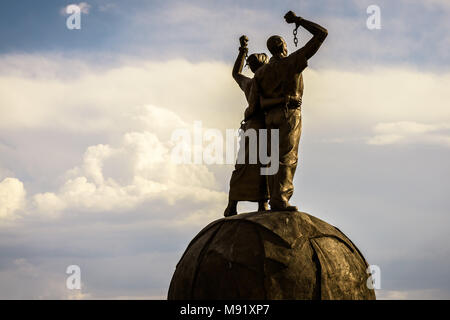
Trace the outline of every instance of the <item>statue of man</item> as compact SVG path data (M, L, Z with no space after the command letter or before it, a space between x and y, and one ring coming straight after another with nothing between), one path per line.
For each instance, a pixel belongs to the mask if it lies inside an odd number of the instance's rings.
M303 93L303 83L302 72L307 66L308 60L316 53L328 34L326 29L317 24L297 16L290 10L284 17L287 23L294 23L303 27L313 34L313 38L303 47L288 55L286 43L282 37L276 35L270 37L267 41L267 46L272 56L269 63L259 68L254 77L255 83L252 88L249 105L256 106L260 99L269 99L283 96L301 100ZM289 201L294 191L293 180L297 165L299 143L301 132L301 112L300 107L282 103L266 108L261 103L265 116L265 122L268 130L279 129L279 169L277 173L268 177L271 211L296 211L298 207L290 205Z

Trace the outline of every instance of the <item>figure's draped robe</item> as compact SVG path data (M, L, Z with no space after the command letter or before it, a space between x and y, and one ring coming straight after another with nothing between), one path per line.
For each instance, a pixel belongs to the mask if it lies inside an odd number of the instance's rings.
M259 106L259 101L257 106L253 106L251 111L252 115L245 123L242 128L240 144L239 153L244 153L243 158L245 155L245 163L242 164L236 163L235 167L230 180L230 184L229 199L237 201L268 201L267 178L261 174L261 165L259 161L259 129L265 129L265 124L264 115ZM251 140L243 135L244 132L249 129L254 129L256 132L256 141L257 163L253 164L249 163L249 153L252 149L249 144ZM250 78L245 78L238 83L242 90L243 90L248 101L254 81ZM247 109L245 114L250 114L249 109ZM245 138L245 146L243 145Z

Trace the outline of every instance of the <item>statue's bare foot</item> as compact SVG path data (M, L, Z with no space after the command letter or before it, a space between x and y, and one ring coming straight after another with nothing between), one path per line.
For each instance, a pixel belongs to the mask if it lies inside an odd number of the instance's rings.
M237 214L237 201L231 200L229 200L228 205L224 212L224 216L227 217L233 216Z
M259 202L258 203L258 211L267 211L269 210L269 206L267 201L261 201Z

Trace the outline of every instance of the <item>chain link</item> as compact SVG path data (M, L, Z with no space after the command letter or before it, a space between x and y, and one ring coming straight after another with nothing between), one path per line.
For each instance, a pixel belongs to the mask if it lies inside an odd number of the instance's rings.
M297 23L296 26L293 31L294 38L294 42L296 48L298 43L297 33L299 26Z

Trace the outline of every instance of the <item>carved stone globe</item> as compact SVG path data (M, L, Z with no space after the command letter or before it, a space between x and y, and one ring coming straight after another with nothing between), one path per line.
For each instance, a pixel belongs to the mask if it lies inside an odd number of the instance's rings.
M368 265L361 253L351 241L337 228L315 217L303 212L276 212L268 211L247 213L217 220L208 225L192 240L178 264L172 278L168 294L168 300L183 299L323 299L375 299L374 290L368 288L367 280L370 275L366 272Z

